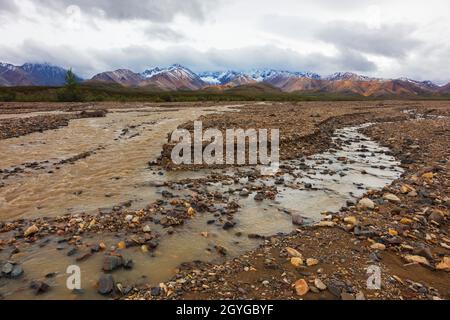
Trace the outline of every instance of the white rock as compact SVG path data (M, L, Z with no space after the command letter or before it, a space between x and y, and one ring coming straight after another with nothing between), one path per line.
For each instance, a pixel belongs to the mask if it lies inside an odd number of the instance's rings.
M364 198L359 201L358 206L363 209L374 209L375 207L375 203L371 200L368 198Z
M401 203L400 197L399 199L396 195L389 193L387 193L383 195L383 199L394 203Z

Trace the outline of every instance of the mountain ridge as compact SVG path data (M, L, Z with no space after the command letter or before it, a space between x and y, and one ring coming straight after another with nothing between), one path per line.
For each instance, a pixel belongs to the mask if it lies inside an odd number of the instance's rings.
M153 90L170 91L184 90L193 91L210 88L224 89L261 83L267 84L284 92L351 93L369 97L385 96L450 94L450 83L440 86L430 81L419 81L407 78L385 79L370 77L350 72L339 72L323 77L316 73L300 71L291 71L271 69L255 69L248 71L238 71L234 70L195 72L179 64L175 64L168 67L152 67L138 73L128 69L121 69L99 73L84 82L88 84L101 82L119 85L125 87L148 88ZM0 63L0 86L62 86L67 70L63 68L47 63L35 64L29 63L19 66L6 63Z

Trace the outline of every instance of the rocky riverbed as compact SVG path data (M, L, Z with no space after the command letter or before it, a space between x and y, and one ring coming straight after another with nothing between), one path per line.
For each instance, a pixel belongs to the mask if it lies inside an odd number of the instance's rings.
M157 162L158 153L139 164L144 180L134 180L134 190L139 190L138 199L130 201L114 195L97 186L104 195L77 213L68 213L63 200L58 203L60 214L45 215L45 209L20 218L0 219L1 295L5 298L84 299L111 298L146 299L447 299L450 286L448 270L449 248L448 224L449 200L449 125L450 106L443 102L403 102L357 103L315 103L293 104L285 103L243 104L200 116L205 127L280 128L283 165L275 178L264 177L253 167L195 168L171 168L165 156L171 146L159 144L163 154ZM3 189L42 173L52 176L47 166L78 166L102 157L109 143L103 143L102 148L70 157L61 154L59 161L36 164L45 169L10 172L11 165L2 179ZM65 269L72 264L79 265L84 273L83 290L69 291L65 286ZM381 268L381 290L369 290L367 269L375 266ZM116 142L129 143L131 132L117 129ZM81 203L91 200L87 190L72 196ZM140 115L150 112L131 105L125 114ZM170 106L171 113L161 112L163 118L189 106ZM138 132L142 137L156 122L142 127ZM109 180L112 186L129 177L129 173L118 180ZM93 109L119 111L100 104ZM188 171L167 171L167 169L183 169ZM16 208L11 202L8 213ZM165 137L169 132L162 132L158 137ZM204 110L215 109L210 104ZM191 121L182 126L189 128Z

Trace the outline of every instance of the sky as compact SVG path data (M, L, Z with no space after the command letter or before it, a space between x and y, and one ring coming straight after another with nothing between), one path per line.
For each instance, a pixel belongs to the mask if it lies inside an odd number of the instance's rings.
M179 63L197 72L211 70L223 71L231 69L241 71L259 68L272 68L293 71L308 71L326 75L341 71L348 71L375 77L392 78L407 77L419 80L431 80L441 84L450 82L450 0L411 0L244 0L0 0L0 61L19 65L26 62L47 62L65 67L71 67L84 78L89 78L99 72L124 68L139 72L153 66L166 66Z

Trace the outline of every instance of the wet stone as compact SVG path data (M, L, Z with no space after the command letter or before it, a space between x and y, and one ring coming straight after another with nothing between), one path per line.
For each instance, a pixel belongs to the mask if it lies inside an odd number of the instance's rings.
M50 287L46 282L42 281L32 281L30 285L30 288L33 289L34 293L37 295L42 294L48 291Z
M112 275L110 274L102 274L98 282L98 293L102 294L103 295L107 295L112 293L114 289L114 279Z
M123 261L122 257L116 256L105 256L103 263L103 270L106 271L113 271L123 266Z

